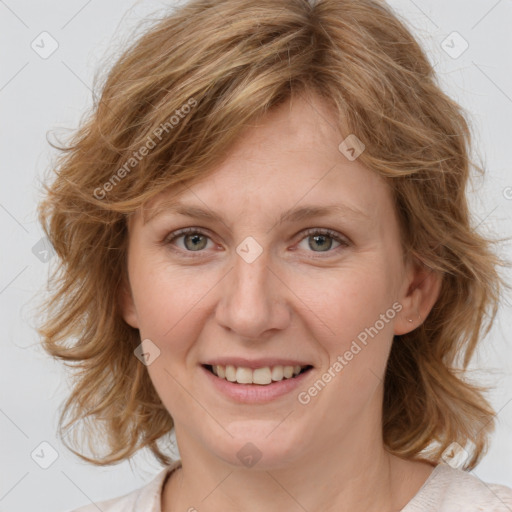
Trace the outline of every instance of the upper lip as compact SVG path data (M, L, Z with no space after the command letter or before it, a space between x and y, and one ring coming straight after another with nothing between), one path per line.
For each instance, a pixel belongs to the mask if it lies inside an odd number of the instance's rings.
M207 365L216 366L214 365L226 366L231 365L237 367L244 367L253 369L257 368L279 366L299 366L303 367L308 366L313 366L309 363L293 359L275 358L271 358L249 359L241 357L225 357L221 358L215 358L202 363L203 365Z

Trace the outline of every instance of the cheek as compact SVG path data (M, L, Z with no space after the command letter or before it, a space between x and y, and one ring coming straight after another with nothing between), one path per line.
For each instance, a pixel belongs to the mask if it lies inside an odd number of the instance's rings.
M346 341L355 338L358 334L376 323L382 315L388 313L386 320L391 320L395 316L392 306L395 300L394 289L393 285L389 278L390 273L378 270L374 264L357 267L345 268L335 275L331 273L324 282L316 280L310 284L310 292L305 294L310 298L304 301L311 304L310 309L316 313L321 321L316 323L325 325L323 331L335 338ZM386 322L384 328L379 322L379 330L387 331L392 329L391 322Z
M190 288L181 278L179 273L163 260L161 249L153 251L148 248L143 248L139 246L133 251L129 265L130 271L130 280L135 304L141 329L150 329L157 332L166 324L166 330L171 327L175 316L179 315L181 307L185 307L187 293L189 293Z
M159 356L147 368L151 380L164 405L173 417L176 413L184 424L188 420L180 415L180 411L190 411L190 397L183 387L188 377L189 372L194 371L194 367L189 361L195 362L195 341L200 338L206 317L204 295L211 286L208 286L208 276L197 271L191 272L177 271L161 265L148 265L143 271L139 272L134 280L133 287L139 321L141 339L151 339L159 349Z
M393 297L389 290L389 283L385 274L367 269L354 269L351 272L340 274L337 284L321 297L321 302L316 305L315 311L320 319L313 320L314 316L310 312L310 317L316 326L314 335L325 351L327 359L320 379L328 383L317 403L319 407L324 407L330 410L333 403L338 405L332 413L338 423L340 415L347 418L358 414L367 403L375 398L375 394L382 384L389 353L393 339L393 320L396 316L396 302L393 309Z
M322 321L316 321L317 328L315 336L322 344L328 356L327 370L333 377L331 391L336 397L337 403L342 404L346 410L356 410L371 397L383 378L393 338L394 319L400 306L395 300L393 284L390 279L390 272L382 271L383 267L374 264L357 268L346 269L338 274L338 278L332 281L325 294L316 296L321 302L314 307Z
M185 352L191 341L198 338L204 319L208 293L219 281L213 273L203 272L197 268L179 269L172 267L167 263L154 262L138 266L132 280L132 288L139 322L141 337L153 340L159 347L163 354L170 351L178 360L181 352Z

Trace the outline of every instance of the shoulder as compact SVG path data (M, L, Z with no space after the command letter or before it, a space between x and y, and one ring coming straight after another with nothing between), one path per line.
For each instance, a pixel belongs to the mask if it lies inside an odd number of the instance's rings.
M433 510L440 512L477 512L481 511L492 512L512 512L512 489L502 485L486 483L473 474L449 466L444 463L436 467L429 478L408 505L401 512L421 512Z
M138 512L142 510L145 512L161 512L161 498L163 485L168 475L175 469L181 465L181 461L178 460L158 473L155 477L144 486L124 495L99 502L92 503L73 510L68 512L98 512L99 509L103 512Z

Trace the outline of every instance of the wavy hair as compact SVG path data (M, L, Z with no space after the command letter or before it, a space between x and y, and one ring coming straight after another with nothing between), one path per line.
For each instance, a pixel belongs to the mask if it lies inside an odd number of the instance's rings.
M393 339L384 385L383 438L388 451L403 458L422 457L437 463L451 442L475 445L464 467L471 470L485 452L493 423L493 410L484 397L484 389L468 382L466 370L478 343L493 326L504 282L496 267L507 264L492 251L493 240L479 233L470 215L466 193L472 167L483 173L471 160L471 130L462 107L444 93L425 54L402 19L380 0L220 0L192 0L157 19L128 47L109 70L91 109L66 144L54 147L60 151L39 205L39 219L59 258L49 281L50 294L41 307L42 322L38 328L45 351L75 369L71 392L59 416L59 435L68 448L82 459L101 466L128 459L139 449L147 446L164 466L173 461L158 443L173 428L173 420L156 393L146 369L133 354L141 335L122 319L119 297L126 281L127 217L157 194L172 187L202 180L224 159L243 128L298 93L311 92L328 103L342 135L355 134L366 146L359 160L390 183L399 218L404 257L415 258L442 276L442 287L435 306L417 329ZM63 437L79 423L87 427L83 433L94 456L84 455L76 429L72 438L78 452Z

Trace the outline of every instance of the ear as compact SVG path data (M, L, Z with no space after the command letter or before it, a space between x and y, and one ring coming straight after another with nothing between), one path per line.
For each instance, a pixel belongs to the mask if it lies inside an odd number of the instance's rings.
M410 259L407 264L406 277L404 281L403 291L398 300L402 306L400 313L396 320L394 328L394 335L400 335L405 334L412 331L424 322L438 298L441 289L442 281L442 274L433 270L417 260Z
M125 273L123 277L118 298L121 314L126 323L132 327L137 329L139 328L138 317L133 298L133 296L129 282L128 278Z

